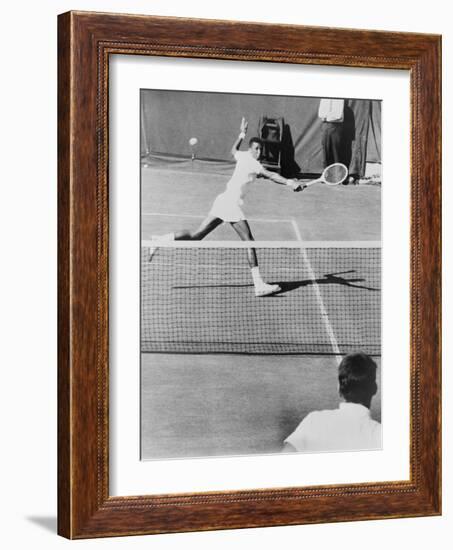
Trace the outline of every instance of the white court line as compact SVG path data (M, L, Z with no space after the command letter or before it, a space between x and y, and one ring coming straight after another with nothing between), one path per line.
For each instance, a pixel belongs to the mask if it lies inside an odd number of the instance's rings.
M180 163L181 168L177 169L172 169L157 167L152 167L144 168L142 165L142 169L150 169L156 172L158 172L172 175L189 174L195 175L195 170L188 166L185 160ZM204 174L211 178L226 179L231 177L231 174L225 173L227 174L222 174L214 172L205 172ZM186 169L182 169L182 165L186 164ZM231 173L234 169L234 165L231 166Z
M329 320L328 316L322 297L319 286L316 281L316 278L307 255L297 223L295 220L291 220L292 225L298 242L300 247L301 254L305 262L311 279L313 283L313 287L318 301L321 312L321 316L330 340L338 364L341 362L342 358L335 335Z
M203 219L207 216L199 215L184 214L166 213L151 213L145 212L147 213L142 213L142 216L152 216L175 217L183 217L198 219ZM286 219L272 219L252 218L248 218L247 217L248 221L254 222L277 223L286 223L290 224L292 220Z

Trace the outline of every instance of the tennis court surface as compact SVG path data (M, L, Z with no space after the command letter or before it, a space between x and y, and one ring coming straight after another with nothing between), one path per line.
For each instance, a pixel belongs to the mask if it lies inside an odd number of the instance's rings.
M245 248L204 246L200 248L174 246L160 247L150 256L148 246L142 248L141 344L142 348L142 459L148 459L262 454L280 452L283 441L306 415L313 410L338 407L337 367L343 353L360 350L368 352L380 365L380 247L305 247L301 244L288 248L258 248L257 252L263 275L267 281L280 284L282 291L270 297L255 298ZM380 421L380 393L373 400L372 416Z
M145 242L155 235L196 227L207 214L215 197L223 191L232 167L181 160L181 166L146 166L142 168L141 217L142 247L141 282L141 458L149 459L265 454L279 452L284 439L310 411L338 407L337 370L339 361L346 352L361 350L372 355L380 368L381 309L380 187L316 185L296 195L287 188L262 180L251 185L243 207L257 241L287 241L288 247L265 248L256 243L260 270L266 282L279 284L283 290L272 297L255 298L246 252L229 224L222 224L198 247L161 246L150 255L153 244ZM379 392L372 402L372 417L380 421L381 402Z
M298 240L293 228L296 223L302 240L315 241L379 241L381 237L381 186L330 186L317 184L299 193L294 193L288 188L263 179L249 185L243 209L249 220L252 231L256 240L271 241ZM225 174L214 168L211 174L199 170L199 164L192 171L186 161L180 169L142 168L141 217L142 240L151 239L153 235L158 235L181 229L195 228L207 215L216 196L223 192L233 166ZM223 224L208 236L206 240L236 240L237 236L229 224Z
M333 356L290 356L210 355L178 355L145 353L142 357L142 436L141 459L153 459L267 454L280 452L284 440L310 411L321 409L334 409L338 407L337 362ZM371 414L374 419L381 421L380 391L372 401ZM380 387L380 360L375 358L378 368L378 387Z

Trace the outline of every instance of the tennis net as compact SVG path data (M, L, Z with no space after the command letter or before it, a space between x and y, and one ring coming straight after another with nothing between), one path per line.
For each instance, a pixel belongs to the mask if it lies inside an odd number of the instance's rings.
M381 354L381 247L367 245L353 246L337 243L319 246L299 243L292 247L263 247L255 245L261 273L266 282L279 284L282 291L272 296L256 298L244 246L216 246L203 242L203 246L181 246L176 243L155 249L142 242L141 267L141 352L162 353L319 354L341 355L359 350L374 356Z

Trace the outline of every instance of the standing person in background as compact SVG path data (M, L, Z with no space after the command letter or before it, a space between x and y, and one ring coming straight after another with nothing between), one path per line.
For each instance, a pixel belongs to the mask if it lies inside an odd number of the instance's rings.
M324 168L334 163L342 162L342 140L344 116L344 99L321 99L318 112L318 116L322 121L322 137L323 159Z

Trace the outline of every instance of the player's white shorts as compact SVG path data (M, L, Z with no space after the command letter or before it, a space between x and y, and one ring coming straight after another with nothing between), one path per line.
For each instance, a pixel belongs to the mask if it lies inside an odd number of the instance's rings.
M239 199L226 193L221 193L215 200L208 215L219 218L226 222L237 222L241 220L245 220L246 218L241 208L243 203L242 199Z

